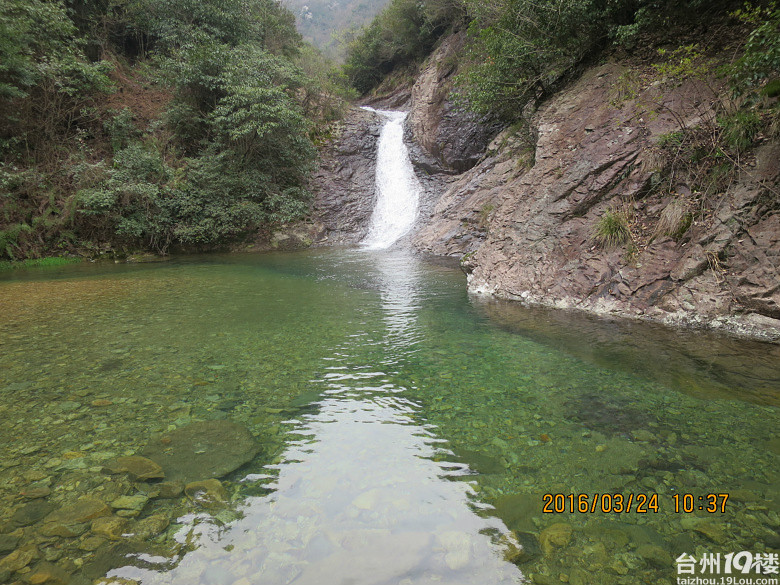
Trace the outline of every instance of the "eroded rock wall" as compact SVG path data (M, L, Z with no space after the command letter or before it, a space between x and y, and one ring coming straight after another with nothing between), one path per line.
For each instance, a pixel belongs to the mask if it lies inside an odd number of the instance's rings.
M370 218L375 202L375 175L377 143L382 122L375 113L355 107L351 108L334 137L320 149L320 158L318 168L313 180L314 201L312 211L314 223L322 226L314 243L333 245L356 243L366 235Z
M756 159L725 192L707 195L708 213L700 214L682 238L646 237L632 254L624 247L607 250L595 244L593 233L598 220L608 210L628 207L639 229L649 230L672 199L686 194L686 185L654 190L659 168L657 141L661 135L694 126L710 114L708 88L692 83L663 91L651 81L632 99L623 99L617 90L626 67L610 63L590 70L543 106L532 121L535 148L530 153L525 139L509 129L498 136L478 164L453 180L435 203L431 219L413 235L414 246L423 251L446 255L464 255L470 290L527 303L580 309L680 324L699 324L767 338L780 337L780 211L778 203L778 143L767 142L758 149Z

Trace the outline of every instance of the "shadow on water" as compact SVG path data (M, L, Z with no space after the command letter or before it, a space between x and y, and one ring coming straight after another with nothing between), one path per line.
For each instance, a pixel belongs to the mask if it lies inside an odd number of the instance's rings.
M774 406L780 405L780 345L732 338L714 332L697 330L673 330L660 325L634 321L605 319L576 311L525 307L516 303L472 296L472 303L498 326L601 367L622 369L674 389L702 399L733 399Z

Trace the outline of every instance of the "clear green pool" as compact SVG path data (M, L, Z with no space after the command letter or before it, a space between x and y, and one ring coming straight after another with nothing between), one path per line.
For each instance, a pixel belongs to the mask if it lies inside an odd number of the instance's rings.
M289 254L188 257L150 265L84 265L0 274L0 557L0 582L165 584L196 585L502 583L653 584L674 583L680 554L777 551L778 545L780 349L776 346L541 310L469 297L458 269L396 252L328 250ZM160 480L138 481L106 470L116 458L138 454L197 421L234 421L251 431L260 447L256 458L222 478L214 498L160 492ZM587 494L590 507L596 494L657 495L658 512L604 512L602 499L587 513L543 513L544 494ZM724 512L700 510L698 496L729 493ZM219 458L219 448L208 444L195 454Z

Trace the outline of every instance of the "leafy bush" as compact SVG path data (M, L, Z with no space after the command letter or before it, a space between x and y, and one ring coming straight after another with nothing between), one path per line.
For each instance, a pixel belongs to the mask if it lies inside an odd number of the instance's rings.
M755 26L747 38L742 56L736 60L730 69L733 88L738 95L743 95L759 87L768 80L776 80L780 73L780 10L774 1L765 8L747 6L743 9L735 11L734 15L742 20Z

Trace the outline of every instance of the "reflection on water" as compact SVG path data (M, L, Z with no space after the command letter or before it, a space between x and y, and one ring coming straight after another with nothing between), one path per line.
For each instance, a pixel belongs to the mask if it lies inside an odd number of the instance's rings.
M238 505L242 517L220 530L203 528L209 519L192 517L182 534L196 534L195 550L185 555L172 571L126 567L108 572L108 576L124 577L144 584L243 583L294 583L298 584L345 583L377 584L394 583L520 583L519 569L503 560L497 537L507 531L498 520L482 518L471 509L472 488L465 482L444 480L464 473L462 466L433 462L438 441L430 430L410 422L417 407L399 396L351 398L331 395L319 404L320 412L297 421L294 433L303 438L289 442L275 479L266 487L273 492L263 497L248 497Z
M680 330L671 335L668 328L658 325L627 320L607 320L577 311L556 310L524 307L519 304L476 296L471 301L487 314L493 322L511 331L552 346L604 367L619 368L642 375L678 390L699 397L747 400L762 404L780 405L780 345L732 338L715 332L698 330Z
M778 474L777 348L595 319L468 299L460 271L396 252L333 250L291 254L189 258L147 267L88 266L27 279L17 274L0 283L0 566L0 582L231 585L291 583L570 583L582 585L671 584L678 555L736 551L771 552L778 548L780 481ZM191 429L237 429L250 435L249 463L216 479L183 488L173 477L140 479L112 471L118 458L183 447L165 442L187 438L189 452L219 460L220 433L201 443ZM542 513L542 494L658 493L658 514ZM725 513L675 512L673 494L730 493ZM189 466L186 481L206 479Z
M245 497L236 507L241 517L218 530L207 514L191 515L184 520L178 539L192 548L171 571L166 569L168 558L160 558L160 569L127 566L109 572L107 576L130 579L143 585L166 584L172 585L250 583L318 585L328 583L392 584L459 583L522 583L520 570L502 557L518 549L502 521L476 513L485 506L475 500L473 487L462 479L472 474L465 463L455 463L431 425L419 425L419 405L404 396L405 387L395 387L378 367L403 368L403 361L421 337L417 322L421 301L423 264L402 253L360 254L345 260L359 263L379 297L382 327L363 322L369 328L355 332L323 360L322 376L311 383L324 397L315 403L316 411L293 421L281 463L264 468L272 473L252 474L242 480L245 485L257 480L270 494L259 497ZM374 344L385 357L379 364L355 362L362 344Z

